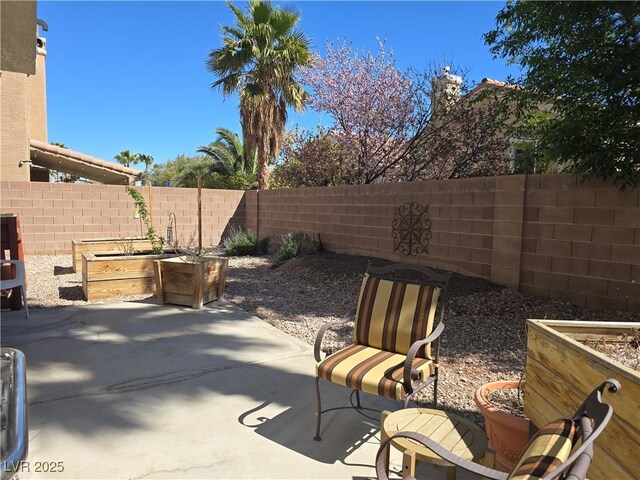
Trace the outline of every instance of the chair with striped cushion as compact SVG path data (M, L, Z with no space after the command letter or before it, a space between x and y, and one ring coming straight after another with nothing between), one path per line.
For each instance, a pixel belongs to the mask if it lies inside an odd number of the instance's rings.
M376 471L378 479L388 480L387 465L388 451L393 438L406 438L423 445L451 464L487 479L500 480L550 480L558 478L576 480L585 480L594 455L593 443L606 427L613 414L613 408L608 404L602 402L602 395L605 389L612 393L618 392L621 387L617 380L609 378L596 388L578 409L571 419L560 419L549 422L534 434L512 471L508 473L489 468L459 457L443 446L421 434L407 431L401 432L382 442L376 457Z
M359 391L402 401L405 408L414 395L429 385L434 384L434 403L437 403L438 357L439 338L444 328L442 321L450 273L440 274L426 267L403 264L394 264L384 267L373 267L370 262L362 283L357 309L340 321L327 323L321 327L315 342L317 411L317 424L315 440L320 440L321 415L320 378L347 387L355 391L357 402L356 407L361 409ZM330 351L325 359L321 358L321 344L326 330L355 319L354 332L354 344L334 353ZM400 278L401 272L411 272L418 280L408 281Z

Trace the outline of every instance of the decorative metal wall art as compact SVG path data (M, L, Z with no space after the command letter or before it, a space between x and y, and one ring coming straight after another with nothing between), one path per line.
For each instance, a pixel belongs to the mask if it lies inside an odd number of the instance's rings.
M432 235L431 230L431 223L428 212L428 205L421 205L415 202L408 202L397 208L392 224L392 235L395 251L400 251L401 254L413 256L428 252L429 241Z

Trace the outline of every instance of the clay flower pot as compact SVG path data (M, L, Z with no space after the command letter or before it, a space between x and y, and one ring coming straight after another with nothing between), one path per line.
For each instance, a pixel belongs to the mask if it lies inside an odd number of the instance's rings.
M529 420L503 411L489 400L489 393L499 389L515 389L524 384L517 381L494 382L483 385L475 393L475 401L484 418L490 448L496 452L495 468L508 472L512 470L528 442L529 434Z

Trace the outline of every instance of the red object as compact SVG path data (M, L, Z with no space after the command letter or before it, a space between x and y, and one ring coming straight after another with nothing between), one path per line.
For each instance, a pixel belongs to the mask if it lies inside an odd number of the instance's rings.
M501 410L489 400L489 393L499 389L515 389L526 386L524 382L510 381L501 381L486 384L480 387L475 393L474 400L484 418L490 448L496 451L495 468L505 472L512 471L517 461L526 448L529 438L529 429L530 423L528 419L519 417Z
M1 243L0 258L5 259L24 260L20 223L17 214L0 214L0 235ZM22 300L19 287L10 290L7 296L2 295L1 309L9 308L12 310L20 310L22 307ZM15 267L7 264L2 266L0 272L0 278L5 279L14 279L16 274Z

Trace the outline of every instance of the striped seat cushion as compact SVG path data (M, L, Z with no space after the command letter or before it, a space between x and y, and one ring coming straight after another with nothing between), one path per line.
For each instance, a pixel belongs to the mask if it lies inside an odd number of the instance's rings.
M355 343L391 352L406 354L413 342L424 338L430 334L434 326L434 320L440 291L438 287L386 280L366 273L361 288L356 314L355 335ZM424 358L431 358L430 345L417 354Z
M403 382L403 366L406 356L361 345L352 345L324 359L316 368L316 375L333 383L343 385L353 389L393 399L401 400L406 394ZM434 373L433 361L422 358L415 358L412 370L422 373L424 379Z
M565 419L559 419L551 422L542 427L533 437L508 478L514 480L534 480L539 479L552 472L568 459L573 448L576 437L576 425L574 421Z

